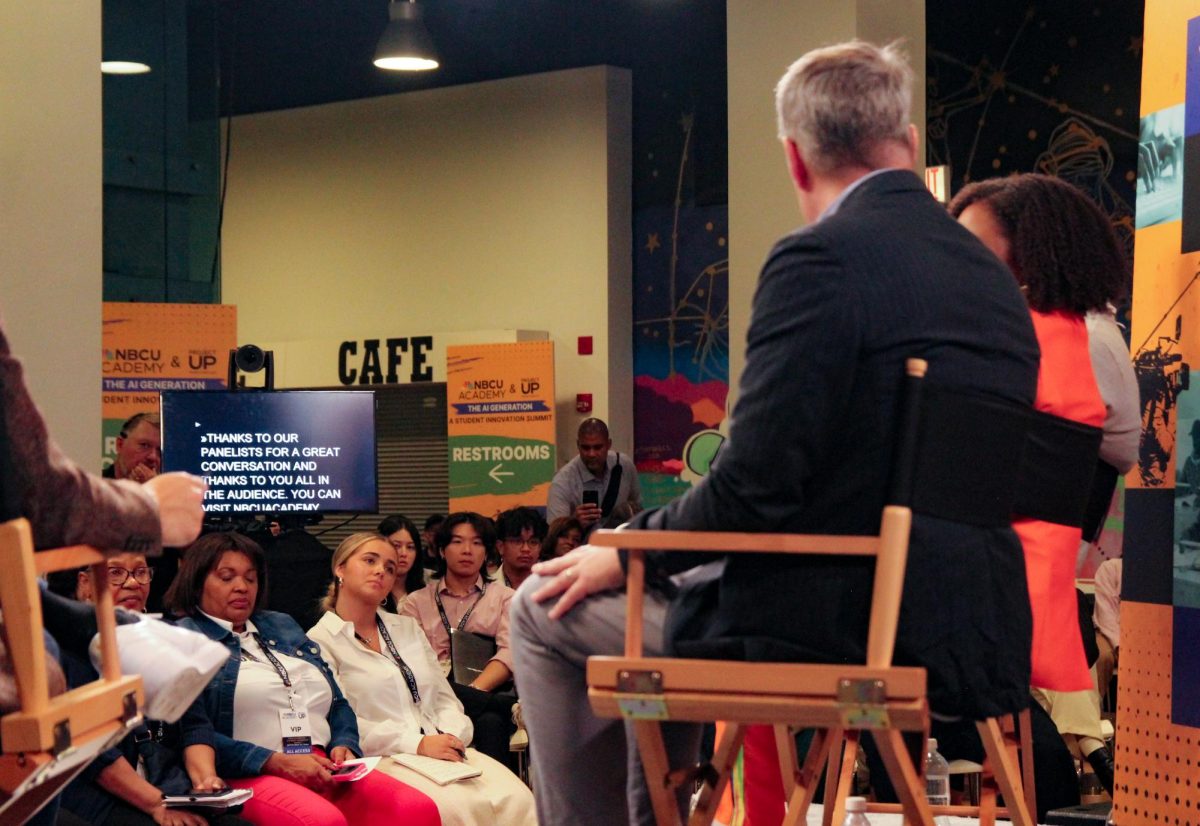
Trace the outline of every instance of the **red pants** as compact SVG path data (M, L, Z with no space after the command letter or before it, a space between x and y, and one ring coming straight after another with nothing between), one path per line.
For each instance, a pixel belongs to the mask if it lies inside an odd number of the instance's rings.
M253 823L265 826L354 826L378 821L382 823L403 823L407 826L440 826L441 820L436 805L428 796L378 771L373 771L358 781L335 784L331 792L321 794L295 782L272 776L234 779L229 781L230 786L254 790L254 796L244 807L241 816Z
M736 799L745 806L738 822L744 826L775 826L783 821L785 814L785 797L779 760L772 727L768 725L753 725L747 727L742 749L743 765L743 787L739 796L738 790L727 787L725 794L726 802L731 804ZM724 812L731 822L735 816L733 803ZM718 722L717 727L718 741L726 724Z

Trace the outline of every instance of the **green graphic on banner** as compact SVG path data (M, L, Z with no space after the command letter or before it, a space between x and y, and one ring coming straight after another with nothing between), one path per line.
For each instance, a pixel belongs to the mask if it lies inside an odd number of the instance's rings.
M555 452L553 444L542 440L510 438L494 435L466 435L448 437L449 490L452 498L491 494L517 494L532 490L536 485L541 484L555 473Z

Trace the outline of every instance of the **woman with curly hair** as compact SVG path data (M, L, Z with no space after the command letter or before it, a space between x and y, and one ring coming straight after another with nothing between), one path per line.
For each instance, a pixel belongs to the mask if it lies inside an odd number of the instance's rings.
M1080 191L1066 182L1043 175L1027 174L970 184L952 202L949 210L1011 269L1027 298L1041 350L1036 409L1105 430L1100 458L1116 471L1127 471L1135 461L1139 418L1136 381L1110 305L1124 295L1127 278L1126 260L1106 215ZM1107 786L1111 787L1111 759L1099 738L1099 708L1082 723L1067 722L1055 707L1055 699L1094 689L1078 620L1074 576L1082 529L1024 518L1013 522L1025 551L1033 624L1031 681L1035 695L1051 714L1061 731L1080 736L1080 747Z

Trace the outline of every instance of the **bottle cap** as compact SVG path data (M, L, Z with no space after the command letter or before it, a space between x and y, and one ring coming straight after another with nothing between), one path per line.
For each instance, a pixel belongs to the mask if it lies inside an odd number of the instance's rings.
M928 740L928 751L932 752L937 751L938 743L937 738L930 737Z
M847 797L845 803L847 812L866 812L867 802L865 797L857 796L850 796L852 797Z

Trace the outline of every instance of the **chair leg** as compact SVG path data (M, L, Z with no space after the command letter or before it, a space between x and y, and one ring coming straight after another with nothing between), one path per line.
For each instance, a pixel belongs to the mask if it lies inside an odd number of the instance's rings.
M879 729L871 731L890 778L900 798L905 817L910 824L922 824L922 826L933 826L933 819L920 774L914 766L908 753L900 731L893 729ZM1019 824L1016 826L1028 826L1028 824Z
M703 783L697 804L688 821L691 826L705 826L711 824L744 740L746 727L739 724L727 723L714 753L712 765L717 775L715 784Z
M790 726L785 724L773 725L776 749L779 761L785 798L790 799L795 790L796 784L796 777L799 770L799 763L794 734Z
M825 811L824 826L841 823L845 817L845 799L852 793L853 777L861 734L860 730L850 730L843 733L840 758L840 766L836 772L827 772L826 779Z
M1010 818L1015 826L1035 826L1029 812L1021 782L1019 770L1007 748L998 722L994 717L976 723L987 758L992 765L996 780L1009 812Z
M660 726L656 721L633 721L633 726L648 787L656 823L660 826L680 826L681 821L673 787L668 777L670 769Z
M796 782L794 790L789 799L786 816L782 826L800 826L807 823L807 812L812 800L815 788L834 742L840 743L841 729L819 729L815 733Z
M837 779L841 773L841 765L845 750L844 748L847 732L839 728L830 729L829 740L829 751L826 760L822 826L830 826L833 822L833 813L838 793Z
M1020 750L1020 762L1023 787L1028 811L1032 817L1036 817L1037 808L1036 801L1036 792L1034 768L1034 751L1032 742L1031 719L1031 713L1028 708L1018 713L1017 722Z

